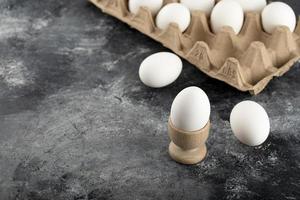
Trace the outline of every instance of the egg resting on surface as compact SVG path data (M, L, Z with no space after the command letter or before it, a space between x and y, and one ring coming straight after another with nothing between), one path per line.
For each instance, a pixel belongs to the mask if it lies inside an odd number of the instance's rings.
M263 9L262 14L262 21L263 29L267 32L271 34L275 29L276 27L281 26L285 26L289 28L291 32L294 32L296 25L296 16L293 10L288 4L281 2L274 2L269 4Z
M234 30L235 34L239 33L243 25L244 19L244 13L242 8L239 3L233 0L223 0L216 4L217 5L213 8L210 19L212 31L217 34L224 26L228 26L232 28Z
M234 0L240 4L245 12L250 12L250 11L254 12L258 12L262 11L267 4L267 1L265 0Z
M160 52L151 55L146 58L141 64L139 70L139 76L141 81L146 85L150 87L157 88L165 87L166 86L170 84L176 80L180 74L182 70L182 62L180 58L175 54L167 52Z
M186 88L179 93L175 98L172 104L171 109L170 119L173 125L177 128L181 130L189 132L196 131L200 130L205 127L209 120L211 111L210 104L208 97L204 91L198 87L193 86Z
M206 15L210 15L211 11L213 8L215 4L215 0L181 0L180 2L192 11L198 10L202 11L206 13Z
M166 30L171 23L176 23L178 26L181 32L184 32L188 27L191 21L191 15L189 9L185 6L179 3L171 3L166 5L158 12L156 19L156 23L157 27L163 30Z
M163 0L129 0L128 3L128 7L130 12L134 14L137 14L140 8L141 7L145 7L149 8L149 9L153 15L156 15L159 10L160 10L163 5Z
M249 146L257 146L262 144L268 138L270 130L270 123L269 118L267 113L263 107L257 103L252 101L243 101L236 105L233 109L230 116L230 120L231 128L236 138L241 142Z

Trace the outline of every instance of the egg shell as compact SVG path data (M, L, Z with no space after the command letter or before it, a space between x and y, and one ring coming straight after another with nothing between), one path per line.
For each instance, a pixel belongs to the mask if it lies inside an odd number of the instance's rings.
M262 11L267 4L267 1L265 0L234 0L240 4L245 12L258 12Z
M161 8L163 5L163 0L150 0L152 1L146 0L129 0L128 5L129 11L134 14L137 14L140 8L141 7L145 7L149 8L149 9L153 15L157 14L157 13Z
M244 19L244 13L242 8L239 3L238 3L233 0L223 0L216 4L216 5L213 9L211 15L211 27L213 32L215 33L219 32L222 27L227 26L231 27L237 35L239 33L243 25Z
M156 23L157 27L163 30L166 30L171 23L175 23L178 24L180 30L183 32L187 29L191 21L191 15L189 9L185 6L179 3L171 3L166 5L158 12L156 19Z
M206 13L206 15L210 15L211 12L215 4L215 0L181 0L180 2L188 8L189 8L190 11L194 11L197 10L202 11Z
M160 52L151 55L144 60L141 64L139 70L139 76L141 81L146 85L150 87L157 88L165 87L166 86L170 84L176 80L180 74L182 70L182 62L180 58L176 55L172 53L166 52Z
M267 113L263 107L257 103L252 101L243 101L235 106L232 111L230 117L230 122L232 130L236 138L241 142L249 146L256 146L260 145L268 138L270 130L270 123L269 118Z
M193 86L184 89L176 96L172 104L170 118L173 125L178 129L189 132L201 130L208 123L211 111L209 99L204 91L197 87Z
M273 2L266 6L262 12L262 21L263 29L267 32L271 34L277 26L287 26L290 30L292 33L295 29L296 25L296 16L293 10L288 4L281 2Z

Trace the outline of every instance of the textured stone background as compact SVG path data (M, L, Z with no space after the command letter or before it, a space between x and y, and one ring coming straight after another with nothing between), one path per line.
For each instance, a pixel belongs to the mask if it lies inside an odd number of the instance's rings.
M113 18L102 13L95 7L84 0L49 0L45 1L33 0L0 0L0 178L0 199L50 200L97 199L231 199L280 199L295 200L300 198L300 77L300 69L297 65L285 76L273 81L263 93L254 97L238 91L223 83L208 77L189 64L185 62L183 73L175 83L164 89L151 89L146 87L139 81L138 74L139 63L148 55L155 52L165 50L162 46ZM167 121L172 100L181 89L194 84L204 89L210 98L212 106L211 118L213 126L208 142L209 153L205 161L195 166L186 166L175 163L168 157L167 150L169 140L167 134ZM233 137L228 120L230 112L235 104L246 99L255 100L265 107L271 119L272 131L267 141L261 146L253 148L242 145ZM290 0L289 2L300 14L300 1Z

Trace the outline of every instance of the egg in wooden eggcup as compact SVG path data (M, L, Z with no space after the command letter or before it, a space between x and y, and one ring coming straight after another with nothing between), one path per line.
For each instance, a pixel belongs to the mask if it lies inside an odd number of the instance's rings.
M205 143L208 138L210 127L210 103L208 98L205 92L201 89L197 87L191 86L181 91L175 98L172 104L171 108L171 112L168 123L168 133L171 140L169 147L169 153L172 159L180 163L185 164L195 164L201 161L205 158L207 151L206 145Z

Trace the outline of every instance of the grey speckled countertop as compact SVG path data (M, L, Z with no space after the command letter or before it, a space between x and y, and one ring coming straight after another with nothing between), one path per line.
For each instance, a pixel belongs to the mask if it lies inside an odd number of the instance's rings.
M300 198L300 69L297 65L283 77L274 80L263 93L257 96L242 93L223 83L208 77L189 64L185 62L183 73L175 83L164 89L151 89L146 87L139 81L138 74L139 63L148 55L155 52L165 50L162 46L113 18L102 13L95 7L84 0L43 1L35 0L0 0L0 174L0 199L33 200L56 200L149 199L217 199L280 199L295 200ZM195 166L186 166L175 163L168 156L167 149L169 142L167 134L167 123L171 103L176 94L184 88L195 84L204 89L210 98L212 106L211 120L213 125L208 142L209 152L205 161ZM265 107L270 117L272 129L270 136L263 145L253 148L242 145L236 140L231 132L228 120L230 112L235 104L246 99L255 100ZM289 1L299 15L300 11L300 1Z

